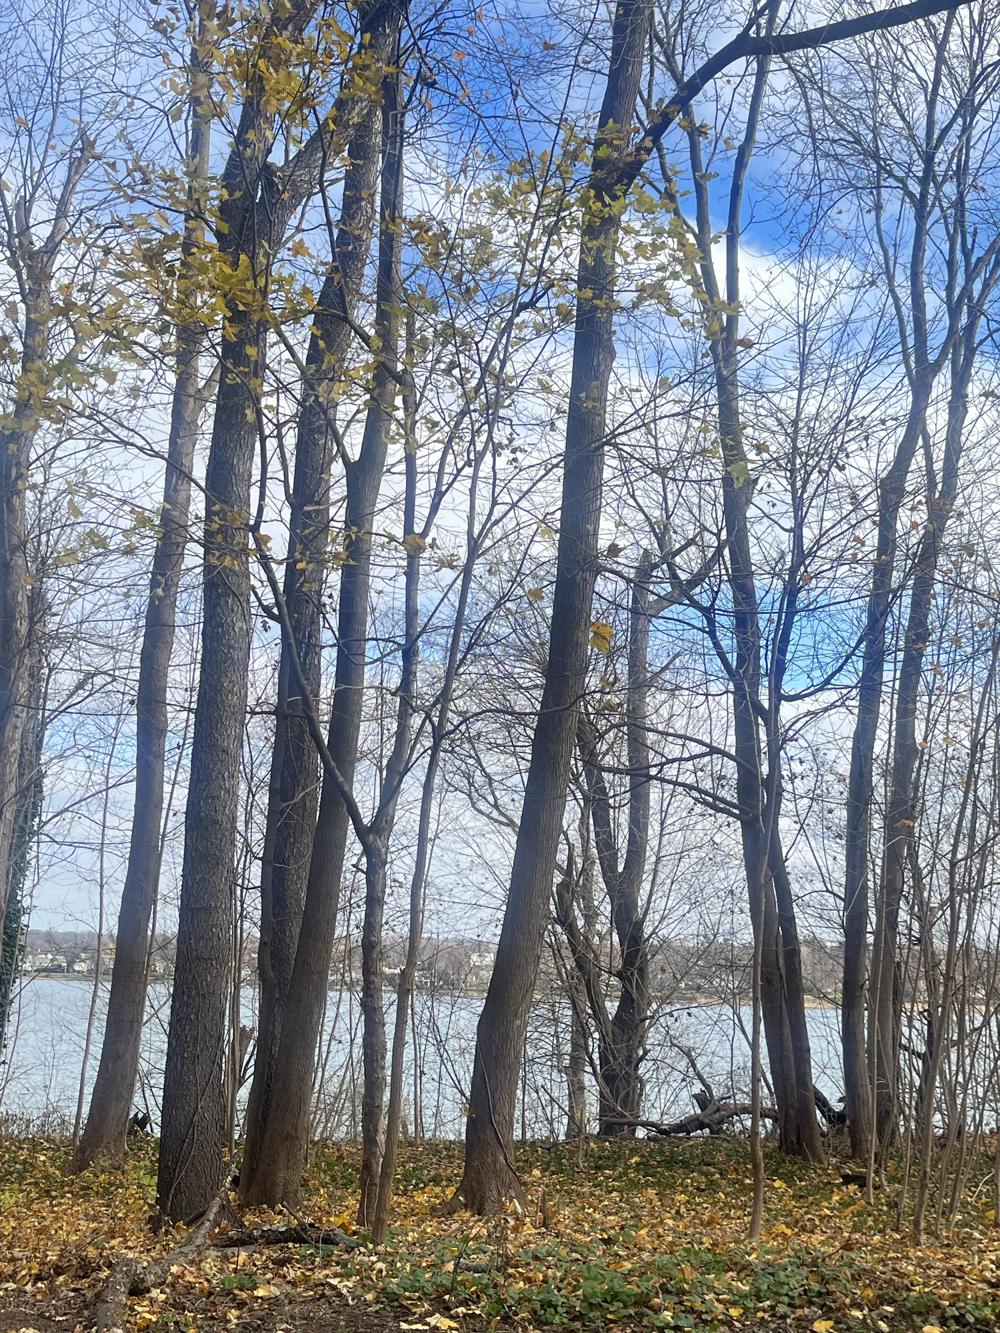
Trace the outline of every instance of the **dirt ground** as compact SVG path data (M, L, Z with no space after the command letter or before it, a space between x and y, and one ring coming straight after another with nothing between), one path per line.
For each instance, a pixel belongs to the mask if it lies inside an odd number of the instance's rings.
M360 1303L351 1305L345 1299L332 1295L286 1301L274 1301L259 1309L240 1310L235 1322L232 1315L218 1310L217 1302L206 1303L204 1310L192 1309L189 1303L186 1313L196 1319L199 1332L238 1329L243 1333L288 1333L307 1329L314 1333L394 1333L398 1330L435 1329L436 1325L426 1323L419 1318L400 1318ZM73 1299L62 1304L57 1300L39 1305L16 1300L5 1301L0 1295L0 1333L72 1333L89 1328L88 1313ZM469 1333L486 1327L480 1320L460 1320L454 1326ZM187 1319L178 1316L177 1332L187 1327ZM165 1311L160 1327L167 1327L170 1321L170 1311Z

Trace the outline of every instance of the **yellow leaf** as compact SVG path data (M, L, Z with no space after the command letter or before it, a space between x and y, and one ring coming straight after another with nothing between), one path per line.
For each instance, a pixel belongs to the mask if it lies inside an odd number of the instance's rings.
M829 1333L834 1327L834 1320L830 1319L816 1319L811 1326L813 1333Z
M427 548L427 542L418 533L412 533L404 536L401 543L409 556L418 556Z
M537 602L542 600L544 595L543 590L540 588L534 587L527 590L526 595L530 600Z
M591 623L590 645L597 651L608 654L611 650L613 637L613 628L609 623L601 621Z

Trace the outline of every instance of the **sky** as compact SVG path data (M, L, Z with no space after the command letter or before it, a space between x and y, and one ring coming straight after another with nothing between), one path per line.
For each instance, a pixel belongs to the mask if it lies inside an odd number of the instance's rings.
M471 150L494 154L499 164L549 143L560 121L595 111L600 93L599 64L607 12L532 4L455 10L445 41L428 48L433 106L416 116L423 164L408 184L410 205L447 220L464 196L452 201L442 183L460 177ZM883 292L857 296L869 260L858 252L858 200L847 201L843 226L826 233L825 252L804 258L798 250L808 212L803 196L790 193L791 146L768 124L753 163L742 252L747 329L757 345L747 355L748 400L782 407L789 392L779 386L782 349L793 344L806 287L823 294L829 328L852 321L858 332L838 349L843 360L862 350L885 303ZM128 722L117 728L118 704L125 684L78 703L53 726L44 855L36 868L31 924L40 927L112 924L126 862L133 739ZM429 929L486 935L495 930L511 853L510 835L473 813L455 785L443 794ZM94 460L93 489L109 523L123 496L133 496L151 510L156 501L166 420L162 399L135 410L133 446L102 450ZM138 560L113 565L108 554L104 571L116 570L116 601L98 606L85 590L62 609L64 640L82 640L106 616L115 621L115 669L136 659L144 580ZM557 491L551 462L561 440L559 407L543 436L538 397L526 390L522 416L511 424L512 439L533 438L527 464L538 476L518 515L523 538L554 512ZM789 685L798 690L816 683L857 617L854 603L838 604L838 574L853 579L846 567L813 589L822 616L801 622L812 643L797 654ZM642 395L660 359L680 361L667 320L651 315L649 324L624 333L616 371L621 397ZM734 831L705 814L665 860L695 859L723 897L740 885ZM196 560L192 553L179 635L170 758L187 735L198 623ZM889 424L857 450L842 485L871 478L874 445L892 438L898 403L877 366L860 377ZM179 874L185 772L178 769L164 863L163 925L170 927ZM257 626L251 696L264 711L272 686L273 632ZM808 734L808 749L836 769L850 714L841 712ZM443 549L463 532L465 483L456 485L434 531ZM266 776L266 718L254 718L247 776L260 789ZM544 344L545 366L558 385L566 373L571 343L566 330ZM611 463L605 524L609 542L615 535L627 478ZM735 98L730 130L739 133L742 90L734 76L701 100L699 117L719 99ZM413 791L405 801L393 873L401 884L409 868L405 831L413 827ZM498 765L497 777L517 796L524 748ZM694 627L693 613L675 613L663 631L663 651ZM399 598L388 559L381 615L390 620ZM714 191L718 216L733 152L722 149ZM398 471L387 483L385 524L398 517ZM536 370L530 346L512 365L527 383ZM708 21L702 42L710 49L724 38L727 29ZM718 716L693 709L697 725L726 731ZM771 534L781 529L781 485L769 517ZM162 145L162 125L152 116L145 143ZM69 11L83 27L98 21L83 6ZM993 414L984 411L977 422L985 435L994 428ZM821 388L811 400L817 417L827 409ZM68 650L61 687L77 664ZM543 586L538 629L551 602ZM681 144L671 143L668 156L682 165ZM551 554L543 543L535 565L543 569ZM803 846L802 865L823 859ZM251 864L242 876L252 890L256 868ZM475 160L469 170L482 178L487 165ZM506 241L503 218L496 218L495 235ZM362 765L362 782L374 781L371 765ZM134 447L139 435L153 443L147 451ZM778 96L790 87L779 73ZM760 508L770 504L761 485ZM586 36L579 48L571 34ZM92 796L79 803L81 787Z

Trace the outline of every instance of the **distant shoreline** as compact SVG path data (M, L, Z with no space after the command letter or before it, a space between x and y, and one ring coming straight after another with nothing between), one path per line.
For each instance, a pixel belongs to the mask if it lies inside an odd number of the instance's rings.
M689 1008L733 1007L733 999L709 995L673 996L653 996L663 1005L679 1009ZM19 973L17 980L24 982L42 980L60 982L92 982L96 979L93 973L35 971ZM443 998L485 998L486 986L478 986L453 989L441 988L417 988L415 993L424 995L435 994ZM804 999L804 1008L808 1010L836 1010L839 1006L839 997L829 999L807 995ZM168 985L172 980L172 975L151 978L150 985ZM750 1007L751 997L747 995L739 998L739 1008ZM245 979L242 984L249 989L256 989L256 977ZM345 989L341 983L330 985L328 994ZM99 978L103 982L110 982L110 971Z

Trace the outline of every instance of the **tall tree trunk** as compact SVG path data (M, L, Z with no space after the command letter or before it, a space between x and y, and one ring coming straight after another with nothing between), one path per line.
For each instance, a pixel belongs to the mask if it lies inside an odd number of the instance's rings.
M650 16L648 0L619 0L615 12L607 85L600 115L582 228L571 388L568 408L556 579L543 693L534 735L508 896L495 964L478 1028L466 1134L465 1170L455 1198L477 1213L495 1212L504 1197L521 1191L513 1160L513 1132L519 1072L552 889L580 702L586 686L589 634L599 538L608 387L614 356L615 247L620 227L617 185L605 189L628 150Z
M370 249L380 149L379 112L373 105L352 141L333 259L319 298L307 354L292 487L289 549L282 588L294 642L281 641L274 745L261 878L261 924L258 957L260 1005L253 1076L246 1116L247 1127L240 1186L244 1199L254 1199L259 1156L270 1117L278 1046L285 1016L308 881L318 805L318 762L305 714L306 703L292 668L292 653L297 655L310 699L318 698L321 681L323 617L322 602L329 539L330 479L336 453L335 432L332 428L333 388L344 372L352 321Z
M201 657L185 818L184 858L164 1084L158 1171L158 1204L169 1219L184 1221L202 1212L216 1195L222 1179L227 1110L225 1079L231 981L235 883L235 841L248 684L252 613L247 543L252 472L256 447L259 389L265 367L266 327L243 288L229 295L224 313L220 379L205 479L205 499ZM223 176L222 218L225 227L220 248L230 268L259 293L279 220L257 205L264 181L270 119L263 110L264 92L259 86L249 92Z
M82 1170L101 1155L119 1161L125 1154L127 1128L137 1074L146 995L146 972L151 914L158 887L168 711L167 697L179 587L188 535L192 474L200 418L204 405L200 376L205 327L196 316L178 323L176 373L172 403L163 499L151 571L136 694L136 778L128 862L119 911L107 1015L100 1060L85 1128L73 1159L73 1169ZM189 182L188 207L177 296L193 317L199 279L190 261L203 242L202 199L209 169L211 122L207 69L200 53L200 34L193 47L189 72L191 120L187 164Z
M220 384L207 469L201 670L193 734L176 960L166 1060L157 1194L162 1211L177 1221L205 1209L220 1187L227 1112L225 1079L234 914L234 854L252 627L248 537L259 532L250 515L250 493L266 355L267 320L257 308L266 295L269 269L293 213L320 187L328 164L340 158L367 112L372 92L370 61L381 62L385 47L370 37L390 6L366 6L356 55L345 67L334 107L294 156L280 166L270 160L275 110L261 70L281 67L312 14L312 5L302 2L273 11L261 38L262 64L249 85L222 180L222 256L240 282L226 292Z
M0 429L0 921L5 914L14 865L23 736L29 725L33 628L31 615L26 499L30 453L45 411L45 400L53 370L49 363L52 270L56 251L48 246L35 247L26 229L14 241L23 251L24 332L19 377L8 425Z
M401 184L402 180L402 114L395 97L396 74L383 80L380 240L376 329L381 345L358 459L345 461L347 491L343 564L341 571L334 695L327 747L345 789L353 788L364 695L373 520L385 466L396 386L398 343ZM312 1082L327 989L350 816L342 788L325 769L311 854L301 923L286 1001L287 1011L295 1014L295 1023L282 1025L275 1056L270 1112L260 1142L255 1171L242 1196L249 1202L295 1205L307 1156ZM383 68L392 62L403 14L401 8L389 7L378 37ZM377 872L367 886L377 896Z
M759 969L761 1011L783 1149L819 1161L823 1151L813 1098L811 1065L794 906L778 829L781 794L781 763L778 720L781 680L769 682L768 703L763 702L761 628L748 515L753 491L741 422L739 366L740 246L744 192L769 74L770 54L759 55L743 137L736 154L728 196L724 279L718 278L714 261L712 213L698 130L689 125L688 138L694 187L699 264L710 316L718 326L710 340L723 466L721 486L728 561L727 579L732 600L731 620L732 656L720 639L713 612L708 627L731 684L737 803L740 811L742 851ZM772 39L779 7L772 4L762 25L765 38ZM786 607L784 624L791 626L793 610Z
M866 1050L865 1021L868 969L869 860L875 747L881 710L886 651L886 627L891 603L898 517L909 472L926 413L931 385L922 371L911 389L911 406L894 460L879 484L877 535L863 631L863 652L845 812L845 935L841 1022L845 1084L845 1102L852 1152L862 1160L870 1153L873 1107Z
M893 458L879 481L876 543L862 635L863 648L845 814L844 951L841 1026L844 1064L845 1104L852 1152L861 1160L870 1157L873 1127L888 1124L892 1112L884 1110L885 1096L878 1091L879 1074L872 1079L872 1067L881 1059L871 1045L872 1031L866 1036L866 1006L873 1003L868 974L869 861L874 787L874 760L881 710L886 654L886 629L893 596L898 520L913 459L923 431L932 390L947 351L929 359L924 264L933 199L938 107L948 35L954 17L949 15L931 74L921 156L921 170L913 204L913 233L904 290L909 299L909 327L904 318L904 305L897 303L898 331L909 375L910 402L907 418ZM880 240L883 236L881 192L877 193L874 214ZM890 258L884 260L887 283L897 282ZM883 255L890 255L883 240Z
M378 805L364 848L366 868L366 897L362 933L362 1007L363 1031L362 1159L359 1187L358 1224L372 1228L377 1238L384 1235L396 1144L394 1139L389 1163L385 1163L386 1129L383 1116L386 1082L386 1035L383 1002L383 929L388 851L409 753L419 654L419 589L421 553L426 535L416 532L417 479L415 424L416 403L411 379L413 318L407 322L407 372L404 393L404 458L405 482L403 523L406 558L403 624L395 731ZM400 101L401 87L397 78L386 90L384 109L388 147L387 185L396 191L395 221L400 218L401 158L403 125ZM385 258L391 291L399 291L399 249L395 240ZM390 315L383 338L386 355L397 351L398 330L392 327ZM411 896L409 967L415 968L416 929Z
M952 358L952 382L948 405L944 454L939 487L929 486L927 498L928 514L916 555L896 694L892 764L883 843L882 873L877 894L871 980L871 1039L874 1059L875 1129L880 1150L888 1149L896 1138L899 1108L899 1060L902 995L898 949L898 924L917 813L914 777L919 751L916 723L924 660L931 635L931 620L938 564L947 523L956 499L963 440L968 409L968 392L975 363L978 314L973 312Z
M172 1220L187 1220L205 1209L221 1185L226 1124L225 1075L235 890L234 855L249 666L252 614L246 533L256 435L256 396L249 383L260 374L266 349L259 323L237 309L228 316L232 339L224 343L222 373L206 476L205 556L201 670L194 723L185 825L185 848L162 1112L158 1190L159 1206Z

